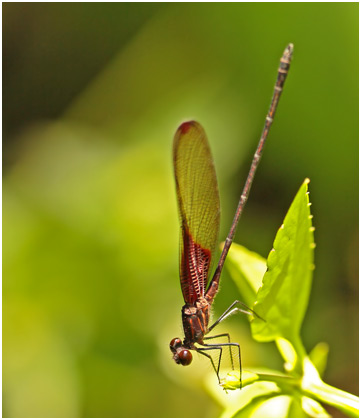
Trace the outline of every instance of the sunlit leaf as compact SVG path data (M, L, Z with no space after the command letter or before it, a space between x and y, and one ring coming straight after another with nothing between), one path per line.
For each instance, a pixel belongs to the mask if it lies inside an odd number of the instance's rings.
M262 279L266 271L266 261L263 257L256 253L248 250L248 249L240 245L233 243L228 254L226 262L226 267L239 290L243 300L250 307L254 305L257 291L262 285ZM222 244L222 249L224 244Z
M255 418L283 418L287 417L287 414L293 397L286 395L278 395L261 402L251 413L250 417Z
M297 363L298 357L297 353L295 348L291 342L283 338L277 338L276 340L276 344L285 362L284 367L286 371L292 371Z
M320 342L313 348L309 354L310 359L314 365L317 369L321 377L322 377L323 374L325 370L327 363L329 348L328 344L323 342Z
M259 341L271 341L281 337L288 339L292 343L297 342L301 326L307 306L311 285L313 265L313 251L314 245L309 202L307 187L310 180L306 179L299 190L287 214L281 227L277 233L272 250L269 255L267 261L268 270L264 277L262 286L257 295L257 300L254 310L267 321L265 322L256 318L252 324L252 332L255 339Z
M327 418L331 417L327 412L322 406L321 404L314 400L310 398L304 396L303 398L302 396L302 407L305 412L311 417L316 418Z
M302 407L302 403L301 398L298 394L296 396L295 394L291 401L287 415L288 418L304 418L309 416L305 413L305 412Z
M227 375L221 383L221 384L225 390L232 390L239 389L240 387L240 378L239 371L232 371L227 374ZM243 370L242 373L242 387L244 387L254 382L259 378L257 374L252 372L248 372Z
M259 405L271 397L280 395L280 388L273 382L269 382L259 381L249 385L243 387L241 393L242 398L238 397L234 404L230 407L226 408L221 417L227 418L232 417L245 417L243 409L247 413L253 412ZM234 393L227 393L232 397L237 395L235 391Z
M241 409L236 412L232 417L235 418L247 418L258 417L258 413L256 416L255 414L258 408L259 409L263 404L267 404L267 401L271 401L270 398L273 395L265 395L267 396L261 395L263 396L258 396L255 398L248 404Z

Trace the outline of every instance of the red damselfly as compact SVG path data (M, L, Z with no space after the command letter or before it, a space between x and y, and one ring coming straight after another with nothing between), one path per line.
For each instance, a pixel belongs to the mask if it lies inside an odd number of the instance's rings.
M289 44L282 55L270 108L266 117L265 124L237 208L229 233L227 237L217 267L211 280L208 284L209 271L218 240L220 220L220 203L215 170L205 131L199 123L192 121L181 124L175 135L173 149L173 157L178 205L181 224L180 281L185 304L182 308L182 318L185 339L175 338L169 344L176 364L189 365L192 360L191 349L209 358L220 383L219 372L223 348L229 348L233 368L232 347L237 350L240 373L240 387L242 386L241 375L241 353L239 344L231 342L229 333L225 333L212 336L208 335L219 323L236 311L257 315L243 303L237 300L228 308L216 322L209 326L210 308L218 291L220 277L226 257L233 240L238 222L248 197L251 186L275 113L288 72L293 52L293 45ZM204 341L225 336L227 342L223 343L209 344ZM218 352L218 361L216 365L210 353Z

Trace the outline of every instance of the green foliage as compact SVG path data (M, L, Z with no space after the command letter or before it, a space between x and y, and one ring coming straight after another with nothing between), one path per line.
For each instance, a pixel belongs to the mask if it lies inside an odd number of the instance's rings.
M201 389L206 374L212 375L209 382L225 400L243 398L249 388L226 394L219 386L208 360L197 355L189 368L175 365L169 351L169 340L181 334L180 308L183 304L178 275L179 230L171 157L171 142L177 126L186 119L196 119L205 126L215 160L221 196L223 237L230 225L248 161L256 145L269 104L280 55L287 42L295 43L296 53L259 171L238 230L243 242L266 257L270 248L271 234L285 213L284 197L291 197L304 173L317 182L311 187L318 200L314 218L323 223L317 234L317 289L312 291L313 309L307 331L309 343L319 342L319 329L332 350L332 363L326 370L336 383L345 383L355 393L358 389L358 229L358 198L354 188L358 178L359 116L359 4L355 2L262 3L55 3L3 2L4 51L3 188L3 418L52 418L217 417L222 406ZM251 342L238 317L234 317L225 328L238 341L242 341L243 361L259 367L267 350L267 365L275 366L280 357L272 343ZM235 298L233 284L223 277L213 310L218 317ZM251 308L265 272L261 273L257 287L244 302ZM300 405L292 404L294 414Z
M275 238L273 247L266 262L263 258L235 244L231 249L227 265L231 275L248 305L253 299L255 312L265 320L255 317L251 325L253 338L260 342L274 341L285 362L284 366L285 372L272 372L253 374L244 371L242 382L243 387L242 396L238 405L227 411L229 417L331 417L320 403L326 403L337 408L350 416L358 416L358 398L324 383L321 378L326 366L328 351L328 346L321 342L307 355L300 336L301 325L308 305L312 279L314 252L313 228L311 222L310 206L307 187L310 180L306 179L299 190ZM239 374L231 371L222 384L227 391L239 388ZM263 282L260 288L260 279L264 272ZM260 371L265 372L264 367Z
M257 299L254 310L267 321L266 323L257 318L252 324L252 332L255 339L259 341L270 341L280 338L285 338L294 344L298 339L301 325L307 306L312 277L313 259L313 237L307 187L308 181L305 181L295 198L276 236L273 247L267 259L267 265L268 269L264 277L262 286L257 293Z

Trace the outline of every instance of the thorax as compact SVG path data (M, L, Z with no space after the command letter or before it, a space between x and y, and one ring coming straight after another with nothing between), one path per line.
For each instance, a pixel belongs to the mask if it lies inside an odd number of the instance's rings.
M205 298L200 298L193 304L187 304L183 306L182 311L182 318L184 333L185 334L184 345L190 348L194 348L194 343L203 344L203 338L206 333L208 328L210 310L210 306Z

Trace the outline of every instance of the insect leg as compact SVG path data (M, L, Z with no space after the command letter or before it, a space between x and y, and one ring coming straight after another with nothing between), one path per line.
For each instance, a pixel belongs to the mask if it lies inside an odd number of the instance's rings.
M266 322L266 321L255 312L242 302L238 300L234 301L231 306L219 317L215 323L208 328L207 333L208 333L221 322L232 314L238 311L244 313L248 315L253 315L262 320ZM246 309L244 309L236 307L236 305L239 305Z
M220 334L212 336L207 337L203 337L203 340L208 340L217 338L226 336L228 340L228 343L231 343L230 339L230 335L227 333L222 333L224 334ZM232 370L234 370L234 366L233 357L231 349L231 348L229 345L230 356L232 368Z
M223 349L221 347L215 346L209 346L211 347L206 346L209 348L196 348L197 352L205 356L210 359L212 366L217 376L219 383L220 383L219 371L220 367L220 363ZM218 367L216 368L212 357L208 354L204 352L211 350L219 350L219 354Z
M242 388L242 371L241 356L240 345L237 343L217 343L217 345L216 346L208 345L204 343L203 345L207 348L202 348L201 350L221 349L221 347L228 346L230 347L233 346L237 347L238 351L239 366L240 372L239 370L240 378L240 388ZM218 364L218 371L217 375L219 379L219 372L221 360L222 352L220 352L220 358Z

